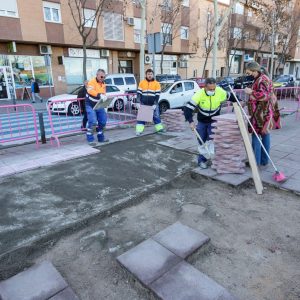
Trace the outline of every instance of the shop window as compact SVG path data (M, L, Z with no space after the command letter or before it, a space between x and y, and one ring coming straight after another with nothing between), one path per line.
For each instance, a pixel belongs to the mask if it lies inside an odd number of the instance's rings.
M44 86L53 85L51 73L50 75L50 68L46 66L44 57L39 56L37 57L32 57L32 62L34 74L34 76L36 80L40 86Z
M18 17L17 1L15 0L0 0L0 16L14 17Z
M103 15L104 38L106 40L124 41L124 24L122 15L110 12L105 12Z
M132 60L119 60L119 73L133 73L133 67Z
M11 63L14 77L15 84L16 88L20 88L24 86L30 86L30 81L32 77L33 79L33 73L31 61L30 56L10 56Z
M51 2L43 1L44 19L47 22L61 23L61 15L60 4Z

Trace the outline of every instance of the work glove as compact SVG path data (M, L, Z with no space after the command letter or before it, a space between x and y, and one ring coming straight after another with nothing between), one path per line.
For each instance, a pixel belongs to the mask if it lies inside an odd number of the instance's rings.
M99 101L101 102L105 102L107 100L107 96L103 94L98 94L98 97L101 99Z
M136 109L139 109L141 105L140 103L136 103L135 107L136 105Z
M152 105L152 109L155 110L157 106L158 105Z

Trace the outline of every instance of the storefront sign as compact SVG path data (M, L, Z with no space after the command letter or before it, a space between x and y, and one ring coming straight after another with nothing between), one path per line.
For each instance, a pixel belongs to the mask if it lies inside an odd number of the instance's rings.
M83 57L83 49L77 48L68 48L69 56L70 57ZM91 49L87 49L86 51L87 57L92 58L100 58L100 52L99 50Z

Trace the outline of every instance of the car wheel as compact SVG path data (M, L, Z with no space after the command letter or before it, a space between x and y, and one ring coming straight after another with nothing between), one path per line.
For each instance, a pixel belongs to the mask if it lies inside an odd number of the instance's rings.
M68 110L68 114L73 116L77 116L80 115L81 109L80 111L80 106L78 102L73 102L69 105Z
M159 104L160 113L164 113L166 111L170 108L169 103L166 101L161 101Z
M118 110L117 111L125 109L124 108L124 101L121 99L116 99L116 101L114 103L114 110Z

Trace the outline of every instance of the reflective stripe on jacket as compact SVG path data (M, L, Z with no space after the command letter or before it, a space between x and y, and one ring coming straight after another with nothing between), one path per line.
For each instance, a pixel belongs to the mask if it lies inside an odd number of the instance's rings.
M93 78L93 79L89 81L87 88L86 101L86 103L92 106L93 107L100 99L100 94L106 94L106 87L105 83L97 82L99 81L95 78Z
M220 114L221 106L222 102L224 102L227 98L227 92L220 87L217 86L215 90L215 94L212 96L207 95L205 89L203 88L195 93L191 100L186 104L185 109L185 116L187 121L192 122L192 116L193 112L197 107L198 111L198 121L203 122L212 122L211 118Z
M160 83L155 80L149 81L145 79L141 81L138 87L137 93L138 99L142 104L147 105L153 105L158 103L159 98L161 90L161 88Z

